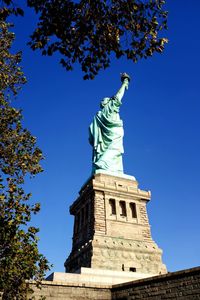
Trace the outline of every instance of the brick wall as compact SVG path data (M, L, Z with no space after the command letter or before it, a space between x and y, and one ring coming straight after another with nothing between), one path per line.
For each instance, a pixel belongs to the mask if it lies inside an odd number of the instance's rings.
M112 300L134 300L138 299L147 300L159 300L164 299L171 300L175 299L188 300L193 300L200 299L200 267L190 269L158 276L129 283L122 284L113 286L112 290Z

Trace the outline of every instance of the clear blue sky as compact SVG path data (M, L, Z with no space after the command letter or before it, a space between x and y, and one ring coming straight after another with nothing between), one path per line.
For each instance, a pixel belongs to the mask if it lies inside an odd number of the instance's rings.
M19 95L16 105L24 109L24 124L37 138L38 144L43 151L46 159L43 163L44 172L26 184L27 190L33 192L33 201L39 201L42 205L42 211L33 218L33 223L40 228L40 251L46 255L50 262L54 264L52 271L64 271L63 264L71 249L71 242L73 226L73 217L69 215L69 207L76 198L80 188L90 174L91 168L91 150L88 140L88 127L94 115L98 109L100 100L106 96L111 96L119 89L120 80L119 73L125 71L130 74L133 79L125 96L121 112L124 123L125 132L124 145L125 149L124 160L125 173L136 177L141 189L152 190L152 199L148 205L148 210L153 238L164 251L163 259L169 271L173 271L196 266L200 264L200 241L199 237L200 221L200 140L199 136L200 126L200 78L199 74L200 64L200 38L199 34L200 24L199 14L200 8L200 0L185 1L168 1L166 7L169 12L169 30L165 34L170 41L162 55L158 54L147 60L134 64L124 59L118 61L114 60L110 68L100 73L94 81L83 81L78 65L73 72L67 72L59 65L57 57L42 57L39 52L33 52L25 45L36 21L34 13L28 9L24 18L16 18L16 36L15 49L23 50L23 59L22 63L28 82Z

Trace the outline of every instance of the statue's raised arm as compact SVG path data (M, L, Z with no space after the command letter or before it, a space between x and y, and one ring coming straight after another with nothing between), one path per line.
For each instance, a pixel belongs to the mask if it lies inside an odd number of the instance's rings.
M116 97L121 101L124 95L125 89L128 90L128 88L130 80L130 76L126 73L122 73L121 76L121 80L122 84L120 88L115 96Z
M93 165L92 172L93 174L102 172L107 173L114 175L118 175L123 174L122 152L124 152L123 147L123 137L124 133L123 128L123 123L119 115L119 110L122 103L121 101L124 95L125 90L128 89L130 78L128 74L124 73L121 76L122 85L116 95L110 98L104 98L101 102L101 110L97 113L92 122L89 128L89 141L93 148Z

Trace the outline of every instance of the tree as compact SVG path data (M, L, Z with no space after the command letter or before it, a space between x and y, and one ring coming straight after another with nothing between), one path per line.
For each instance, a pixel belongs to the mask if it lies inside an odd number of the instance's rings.
M43 55L51 55L58 51L62 56L60 63L68 70L72 70L72 65L77 62L81 65L82 70L85 74L84 79L92 79L98 74L99 70L104 69L110 66L112 53L118 58L124 56L136 63L142 57L146 58L153 55L154 52L162 52L167 39L165 38L159 38L159 33L163 28L167 28L167 12L162 9L165 0L96 0L92 1L84 0L79 1L61 0L54 1L40 0L27 0L29 6L34 8L36 12L40 14L38 26L31 37L30 45L33 50L37 49L41 49Z
M33 176L42 171L40 164L41 159L43 158L41 150L36 145L36 140L27 129L23 128L22 123L22 112L11 105L11 101L17 94L26 80L19 64L21 60L21 53L11 54L11 48L14 38L14 34L9 31L10 26L4 19L8 13L5 9L0 16L0 108L0 171L0 242L0 291L3 291L3 300L11 300L16 299L20 300L27 299L27 295L31 292L27 279L35 279L38 285L39 285L46 271L49 269L48 262L44 256L39 253L38 247L37 228L29 225L32 214L36 214L40 209L40 204L38 203L31 205L29 201L31 194L25 192L23 186L27 175Z
M39 16L39 21L35 30L32 35L29 44L32 50L41 49L43 55L52 55L57 52L61 55L60 63L68 70L72 70L73 64L79 63L84 73L84 79L93 79L98 73L102 69L109 67L111 62L111 58L113 54L118 58L125 56L131 61L136 62L142 58L147 58L151 56L156 52L161 53L164 49L164 45L169 41L165 38L160 37L160 34L163 29L167 29L167 13L163 8L166 0L95 0L91 1L87 0L74 1L68 0L27 0L27 5L35 9ZM15 14L23 12L13 6L13 0L4 0L3 2L7 4L13 10Z

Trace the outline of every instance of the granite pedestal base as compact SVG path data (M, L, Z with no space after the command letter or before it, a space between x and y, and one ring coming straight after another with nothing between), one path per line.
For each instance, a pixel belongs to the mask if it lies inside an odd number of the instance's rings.
M50 281L61 282L71 283L96 285L101 286L110 285L123 283L140 279L156 276L158 274L147 274L136 272L132 272L114 271L99 269L85 268L83 267L76 272L78 273L69 273L55 272L48 276L46 280Z

